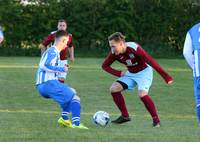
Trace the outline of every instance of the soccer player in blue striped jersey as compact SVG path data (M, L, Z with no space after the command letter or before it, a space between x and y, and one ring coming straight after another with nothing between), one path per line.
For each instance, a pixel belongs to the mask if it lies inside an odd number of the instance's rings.
M200 123L200 23L194 25L187 33L185 41L183 50L183 54L188 64L192 70L193 71L194 83L194 92L196 103L197 118L199 123Z
M70 87L58 81L58 74L66 72L69 68L66 66L58 66L58 64L60 60L60 51L64 49L69 39L68 33L66 31L60 30L62 31L57 31L55 37L55 44L51 47L46 50L42 56L40 61L39 66L37 73L36 83L36 87L40 95L44 97L45 98L50 98L52 99L59 104L62 110L62 114L60 118L58 119L58 123L59 125L73 128L88 129L87 127L80 123L80 115L81 111L80 98L77 96L75 91ZM71 111L72 115L72 122L70 121L68 116Z

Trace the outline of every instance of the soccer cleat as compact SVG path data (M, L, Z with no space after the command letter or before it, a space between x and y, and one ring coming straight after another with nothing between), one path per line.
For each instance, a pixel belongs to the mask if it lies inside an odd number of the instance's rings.
M153 122L152 126L155 128L161 127L161 126L160 122Z
M121 116L119 117L115 120L114 120L110 122L117 124L121 124L132 120L130 119L132 118L128 117Z
M89 128L83 125L84 124L79 124L78 126L74 124L73 124L69 127L77 129L87 129Z
M68 127L72 126L72 124L70 120L64 120L61 116L58 120L58 125L61 126Z

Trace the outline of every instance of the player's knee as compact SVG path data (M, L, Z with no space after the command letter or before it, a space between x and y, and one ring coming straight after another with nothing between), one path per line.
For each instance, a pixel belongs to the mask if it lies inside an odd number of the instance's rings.
M118 82L117 84L116 82L112 84L110 88L110 91L111 93L120 92L124 89L122 87Z
M76 90L74 88L70 87L71 91L75 94L77 94Z
M74 98L73 96L72 100L76 100L80 101L80 97L76 95L74 95Z
M143 90L139 90L138 95L141 99L143 97L149 94L147 93L149 92L147 92Z

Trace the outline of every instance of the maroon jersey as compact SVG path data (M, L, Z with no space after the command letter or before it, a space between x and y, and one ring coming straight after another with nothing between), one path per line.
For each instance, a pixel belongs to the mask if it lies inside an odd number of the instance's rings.
M162 68L152 57L143 50L141 46L133 42L126 42L127 47L125 53L117 55L116 55L110 51L108 55L104 61L102 65L102 68L109 73L115 76L120 77L122 71L114 69L111 66L112 63L117 60L118 61L126 66L129 72L134 73L135 73L139 72L143 70L149 65L153 67L164 79L167 83L173 80L173 78L166 72Z
M72 34L68 33L69 35L69 39L67 43L66 48L63 49L60 53L60 59L63 60L67 60L68 56L68 48L71 48L73 46L72 39ZM43 41L42 43L46 48L49 44L53 44L55 39L55 35L56 31L52 32L51 31L51 35L50 33Z

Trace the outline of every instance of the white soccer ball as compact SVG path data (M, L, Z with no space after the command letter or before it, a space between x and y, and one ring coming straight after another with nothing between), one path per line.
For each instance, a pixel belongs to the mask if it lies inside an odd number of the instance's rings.
M110 122L110 118L108 113L104 111L97 111L93 116L93 122L98 125L103 126L105 126Z

